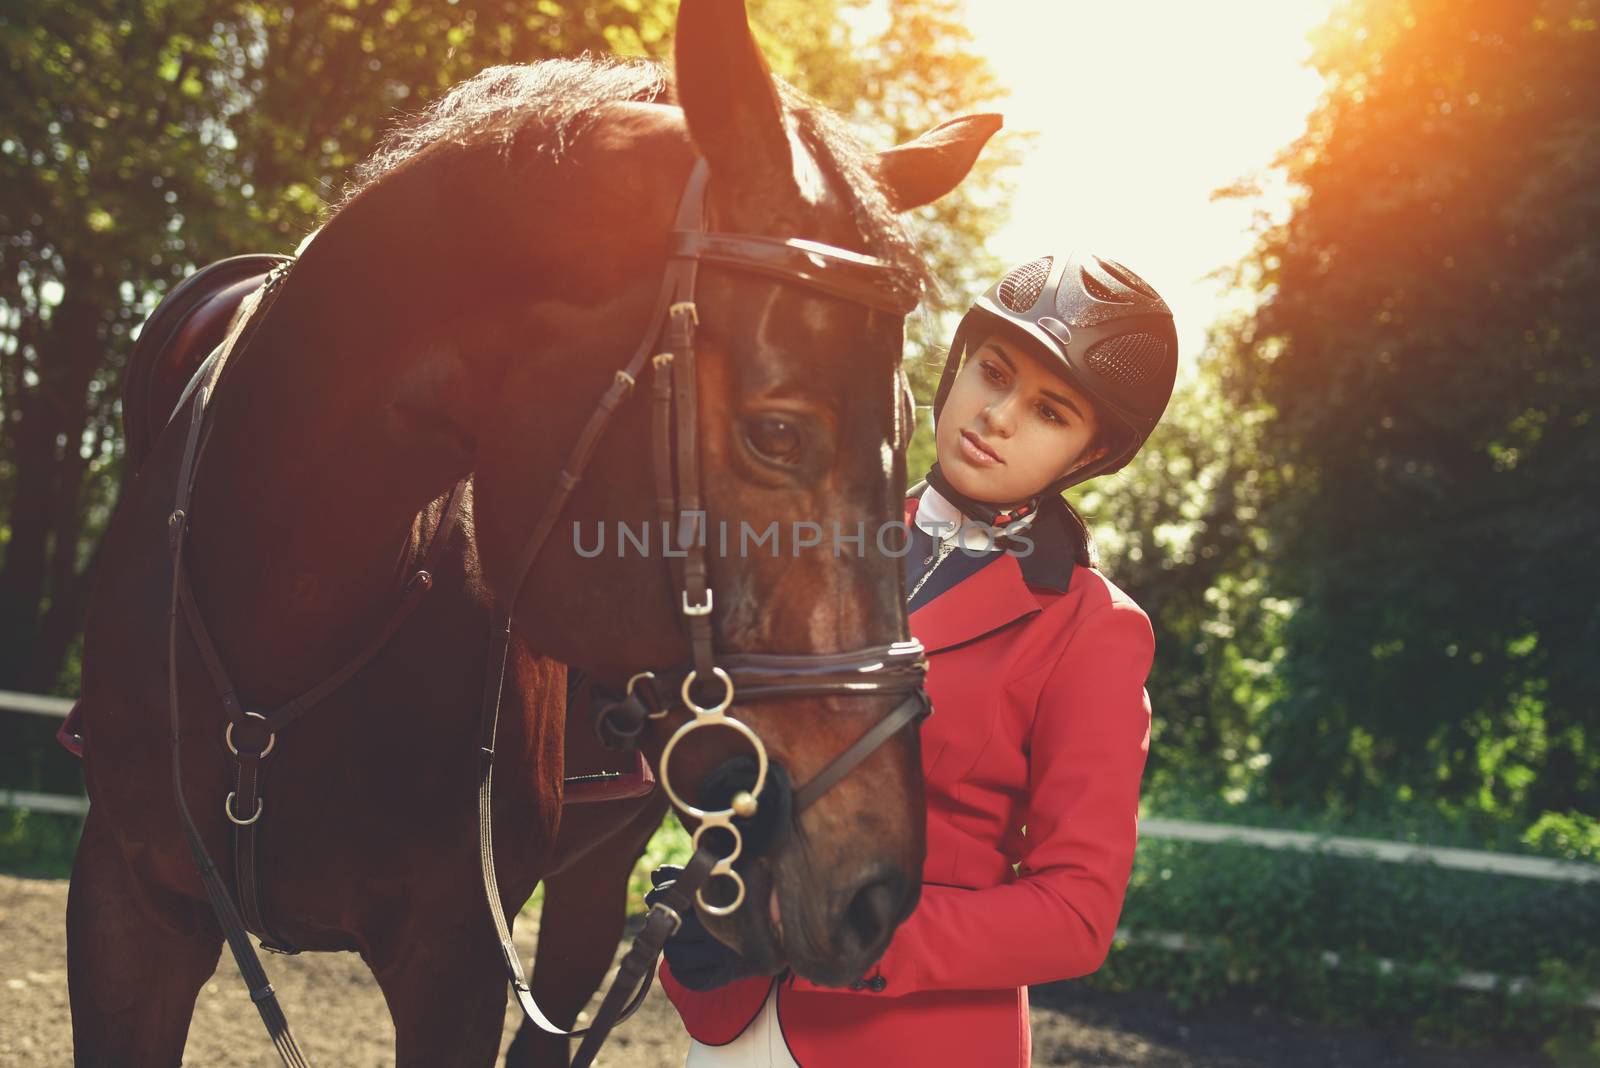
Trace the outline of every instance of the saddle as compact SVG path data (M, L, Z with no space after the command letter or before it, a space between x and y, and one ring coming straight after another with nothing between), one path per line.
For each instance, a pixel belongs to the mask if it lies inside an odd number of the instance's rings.
M244 298L261 286L270 272L292 262L292 257L262 253L228 257L201 268L180 282L161 302L145 322L127 361L122 396L122 414L126 453L134 471L140 467L160 433L188 393L202 365L224 339ZM57 742L78 758L84 756L78 704L74 705L56 734Z
M273 254L250 254L225 258L202 268L175 286L146 321L131 352L124 379L122 413L127 456L137 470L185 394L186 387L211 352L222 342L244 298L262 285L268 273L293 261L291 257Z

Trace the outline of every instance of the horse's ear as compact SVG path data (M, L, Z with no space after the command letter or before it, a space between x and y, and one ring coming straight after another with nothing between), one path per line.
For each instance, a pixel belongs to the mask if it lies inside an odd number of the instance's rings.
M751 32L742 0L681 0L673 51L677 94L695 147L706 158L712 172L739 201L759 195L767 203L775 196L794 203L799 197L784 114L770 71Z
M987 141L1003 124L1002 115L982 113L947 120L906 143L879 153L876 158L876 176L895 211L905 211L937 200L955 188L967 175Z

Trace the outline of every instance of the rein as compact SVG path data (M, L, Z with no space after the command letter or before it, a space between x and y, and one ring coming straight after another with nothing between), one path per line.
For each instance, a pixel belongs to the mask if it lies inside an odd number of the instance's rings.
M755 816L770 764L766 748L750 726L727 714L737 692L741 701L809 695L859 696L906 695L891 711L795 793L795 814L812 804L901 729L932 711L922 685L927 670L922 645L915 640L828 654L716 654L712 629L715 594L708 581L698 455L695 332L700 320L694 298L700 262L774 278L903 318L916 304L891 285L892 268L882 260L815 242L704 230L708 164L698 159L684 187L668 249L668 258L646 333L591 415L558 478L558 485L517 560L505 613L491 634L491 656L482 717L479 805L480 857L485 893L515 996L528 1019L547 1033L582 1038L572 1068L588 1068L610 1030L643 1004L665 941L681 926L684 909L697 905L710 915L730 915L744 903L745 883L734 867L745 847L737 820ZM649 910L643 928L622 961L590 1028L567 1030L553 1025L534 1001L507 923L495 877L492 823L493 752L512 624L512 606L615 410L635 386L648 358L652 371L652 441L656 505L670 544L664 548L689 645L690 665L667 672L642 671L630 678L624 699L598 710L597 729L607 743L625 749L638 744L646 720L665 717L675 696L694 714L666 742L656 773L669 798L684 816L700 822L693 835L694 855L670 893ZM674 786L670 758L689 733L715 728L735 733L756 757L756 781L721 810L703 810ZM718 877L734 886L731 903L712 904L703 891ZM696 700L695 685L714 682L722 689L714 704Z

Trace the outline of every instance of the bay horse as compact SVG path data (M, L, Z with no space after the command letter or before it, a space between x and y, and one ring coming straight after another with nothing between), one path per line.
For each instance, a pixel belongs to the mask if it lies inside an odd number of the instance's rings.
M69 984L78 1064L179 1063L197 991L215 969L224 937L166 784L175 781L201 852L227 857L232 826L250 826L253 888L222 866L227 895L255 894L259 934L289 949L360 951L394 1016L397 1064L491 1064L503 1019L505 970L476 877L474 793L485 765L498 770L495 908L517 909L550 863L562 803L565 663L619 690L642 669L681 663L696 643L742 656L831 654L906 641L898 562L880 551L710 558L704 600L691 602L657 558L585 556L563 535L526 561L519 552L551 500L575 529L617 520L644 527L657 511L646 398L613 390L621 360L652 328L652 293L677 254L669 231L690 175L709 170L706 212L720 230L857 250L897 269L909 292L922 270L893 213L936 199L961 181L996 122L972 116L876 156L859 149L832 117L770 77L738 3L684 0L671 77L656 63L570 60L491 70L458 87L394 135L365 168L355 190L270 290L234 324L226 372L189 398L190 411L155 435L108 528L86 628L80 710L90 808L75 861L67 914ZM672 321L696 320L698 357L687 384L703 401L677 430L678 456L700 464L705 517L869 528L900 519L907 423L900 358L902 319L785 278L706 263L694 303ZM751 904L707 924L758 966L840 986L864 971L915 903L923 852L923 802L916 732L899 731L739 870ZM885 715L890 698L829 692L741 702L737 721L794 783L814 778ZM245 710L285 708L355 658L363 664L281 735L236 739L218 675ZM576 483L561 465L597 396L616 399L616 418ZM498 734L484 747L479 707L497 656L486 638L505 620ZM368 657L361 652L427 574L421 606ZM174 543L192 588L187 627L175 625L179 573L165 558ZM727 757L716 748L684 757L681 784L698 780ZM235 806L241 745L253 763L255 805ZM685 636L679 604L707 629ZM653 732L688 722L679 708ZM204 464L192 464L204 420Z

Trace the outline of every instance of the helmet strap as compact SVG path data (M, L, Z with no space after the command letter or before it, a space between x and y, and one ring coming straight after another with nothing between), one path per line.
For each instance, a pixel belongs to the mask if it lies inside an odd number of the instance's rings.
M926 475L927 483L953 505L967 518L976 523L1002 531L1008 525L1031 515L1037 511L1042 495L1036 495L1023 504L1012 508L1004 508L996 504L967 496L954 488L941 471L939 464L935 462Z

